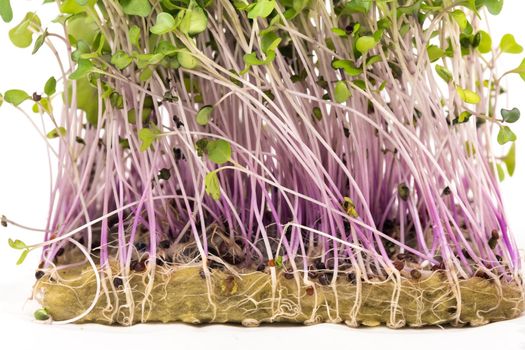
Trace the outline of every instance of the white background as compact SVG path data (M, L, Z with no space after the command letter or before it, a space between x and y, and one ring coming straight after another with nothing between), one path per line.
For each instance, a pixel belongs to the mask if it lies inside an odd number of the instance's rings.
M11 227L0 230L0 266L2 270L0 281L0 349L63 349L72 347L79 350L98 347L141 348L149 347L182 348L189 346L196 348L304 349L318 347L340 349L364 347L371 349L415 348L438 349L449 346L453 349L525 349L525 318L492 324L478 328L451 329L391 330L385 328L353 329L338 325L321 325L310 327L267 326L254 329L218 325L197 327L179 324L165 325L141 325L130 328L113 328L95 325L50 326L35 323L31 315L36 306L25 301L30 295L38 253L33 253L22 266L14 266L19 254L7 246L8 237L19 238L28 243L41 241L40 235ZM43 227L48 211L49 177L45 147L26 117L5 104L0 109L0 213L30 226ZM45 81L58 70L49 52L45 49L31 57L31 49L16 49L10 44L6 32L12 25L0 23L0 92L16 87L30 91L41 90ZM517 169L513 178L505 180L502 185L511 226L521 245L525 247L524 179L525 175L525 121L521 120L514 128L520 139L517 144ZM491 28L496 44L502 35L508 32L515 34L519 42L525 45L525 29L523 17L525 2L517 0L507 0L505 9L499 17L491 17ZM53 6L38 6L42 1L14 0L15 18L12 23L18 23L26 11L37 9L42 18L49 18L55 11ZM516 76L507 80L509 92L507 107L517 107L525 112L525 83ZM505 56L501 71L515 67L523 60L523 55Z

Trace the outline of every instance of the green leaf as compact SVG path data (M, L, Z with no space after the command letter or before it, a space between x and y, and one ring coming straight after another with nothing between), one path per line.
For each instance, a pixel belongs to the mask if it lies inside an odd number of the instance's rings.
M458 86L456 86L456 90L460 98L465 102L469 104L475 104L479 103L481 99L479 95L475 92L467 89L464 89Z
M27 245L25 243L18 239L13 241L12 239L8 239L8 243L11 248L18 250L27 249Z
M120 4L122 7L124 13L128 15L134 15L142 17L146 17L149 16L152 10L149 0L120 0Z
M198 125L204 126L208 124L210 118L213 111L213 106L209 105L205 105L207 106L204 106L197 112L196 117L196 121Z
M500 48L502 52L513 54L518 54L522 52L523 52L523 47L517 43L513 35L511 34L505 34L502 38L500 44Z
M444 67L439 65L436 65L435 69L439 77L441 77L445 82L449 83L452 81L453 77L450 71Z
M496 168L499 181L502 182L505 178L505 174L502 166L500 165L502 164L496 164Z
M44 89L44 93L49 96L53 95L56 91L56 86L57 82L55 78L53 76L49 78L45 84Z
M77 80L68 82L67 92L68 98L68 103L71 103L73 94L73 86L76 85L76 95L77 99L76 104L76 108L85 112L87 121L92 125L96 126L98 119L98 92L97 88L93 87L90 83L86 77Z
M513 143L509 151L505 157L502 160L506 166L509 176L513 176L515 169L516 148L516 144L514 143Z
M46 29L43 34L42 34L36 39L34 47L32 53L33 55L37 53L38 51L43 45L44 44L48 34L47 29Z
M520 116L520 111L518 108L514 108L511 110L505 109L501 109L501 114L504 121L505 122L509 123L513 123L519 120Z
M190 5L188 10L185 10L179 28L183 33L190 35L194 35L202 32L206 29L208 22L207 16L204 11L201 7L197 5L195 1L191 1Z
M368 53L368 51L375 47L377 43L373 36L363 36L356 40L356 48L360 53L364 54Z
M348 74L350 77L354 77L359 75L364 71L360 68L356 67L352 61L348 60L334 60L332 63L332 67L335 69L343 69L347 75Z
M179 63L181 67L188 69L193 69L197 67L199 63L199 62L187 49L183 49L177 53L177 60Z
M133 45L138 48L139 47L139 43L140 37L141 32L139 27L135 25L134 25L130 28L129 33L129 39L132 45Z
M434 62L443 57L445 54L444 50L435 45L431 45L427 47L427 51L429 58L430 62Z
M270 51L275 51L282 40L275 32L268 32L264 34L263 35L261 39L261 49L267 56Z
M209 160L219 165L224 163L230 160L231 156L231 148L230 143L221 139L216 140L208 141L207 146L207 152Z
M275 265L276 267L281 268L283 267L283 256L279 256L281 255L277 256L276 255L275 261L274 259Z
M35 319L41 321L45 321L49 319L51 317L45 308L43 308L35 311L34 314Z
M338 81L335 86L334 91L334 96L335 102L340 103L346 102L351 96L351 93L345 81Z
M522 79L525 80L525 59L523 59L521 63L518 67L508 73L514 73L519 74Z
M248 12L248 18L253 19L260 17L265 18L269 16L274 9L276 4L274 0L258 0L254 7L251 8Z
M332 28L331 31L338 36L344 38L348 36L345 30L340 28L334 27L336 28Z
M83 78L92 71L94 67L90 60L86 59L80 59L77 66L77 69L71 74L69 78L73 80L77 80Z
M0 0L0 17L2 17L3 21L7 23L11 21L13 17L13 12L11 7L10 0Z
M111 63L116 67L121 70L124 69L130 65L132 61L132 57L128 55L128 54L121 50L120 50L113 54L111 58Z
M489 33L481 30L477 34L480 35L480 42L477 48L480 53L487 53L491 52L492 48L492 39Z
M175 20L171 14L164 12L162 12L158 14L155 25L154 26L150 28L150 30L153 34L162 35L174 30L176 26L176 24Z
M369 12L371 7L372 1L368 0L349 0L345 5L344 12L347 13L367 13Z
M89 9L87 8L92 8L95 4L97 0L93 0L83 1L79 2L78 0L64 0L63 2L62 0L60 7L60 11L63 13L71 14L75 14L85 12Z
M47 133L46 137L49 139L52 139L57 138L60 136L64 137L66 134L67 133L65 128L63 127L59 127L57 128L56 128Z
M256 65L265 65L273 61L275 57L275 52L273 51L268 51L266 59L262 60L257 58L257 56L256 52L248 53L250 54L245 54L243 57L244 62L249 66Z
M503 145L507 143L507 142L511 142L516 141L517 137L516 136L511 129L507 126L500 126L500 129L497 138L498 144Z
M207 194L211 196L214 200L219 200L221 195L220 186L219 180L216 171L212 171L207 174L205 178L205 189Z
M4 97L1 93L0 95L0 106L2 106L4 101Z
M464 12L460 10L456 10L452 12L451 11L451 15L458 25L461 30L462 31L463 31L467 28L468 22L467 18Z
M32 42L32 38L33 32L38 31L40 27L41 23L38 17L35 13L29 12L31 13L27 13L23 20L16 26L9 31L9 37L12 43L16 46L20 48L25 48L30 46Z
M139 140L142 142L140 148L141 151L146 151L160 135L160 131L156 128L143 128L138 132Z
M483 6L486 6L489 12L494 15L498 15L501 11L503 6L504 0L476 0L476 7L479 8Z
M26 250L23 250L19 258L16 263L16 265L21 265L25 260L27 256L30 251L28 249L24 249Z
M13 89L14 90L9 90L5 92L4 97L5 102L12 104L15 106L18 106L23 102L31 98L26 92L21 90Z

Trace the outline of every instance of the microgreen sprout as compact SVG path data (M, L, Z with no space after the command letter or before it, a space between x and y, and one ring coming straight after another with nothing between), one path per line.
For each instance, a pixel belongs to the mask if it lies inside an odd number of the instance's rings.
M272 0L231 1L57 0L44 6L57 6L58 32L42 22L34 11L29 13L7 33L15 46L35 52L64 50L67 60L57 53L58 73L38 85L34 94L14 88L2 93L0 101L24 111L28 106L53 126L40 132L58 169L49 203L51 210L41 244L27 245L19 240L9 240L10 247L21 251L20 264L30 251L43 248L35 286L44 308L35 312L35 319L62 322L90 321L128 325L146 321L237 322L250 326L265 322L345 322L351 326L386 324L391 327L445 324L478 324L518 316L524 307L519 251L507 222L498 180L514 173L517 136L512 129L521 112L512 106L501 106L503 79L525 78L525 60L516 68L500 75L496 69L500 60L524 53L519 39L509 34L494 39L484 26L485 15L500 13L503 0L458 1L438 0L342 0L338 1ZM13 18L9 0L0 0L0 17L7 22ZM2 227L12 222L2 215Z

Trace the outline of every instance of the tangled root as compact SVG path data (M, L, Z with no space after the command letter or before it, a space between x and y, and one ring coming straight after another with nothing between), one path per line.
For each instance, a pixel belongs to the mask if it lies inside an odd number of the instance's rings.
M267 272L238 270L235 274L227 270L211 269L208 283L199 265L157 270L155 274L153 289L147 293L147 282L142 273L134 273L129 282L130 289L126 292L122 285L108 298L100 298L94 309L77 322L82 323L93 322L111 325L130 325L142 322L229 323L239 323L247 327L253 327L263 323L281 322L311 324L324 322L343 323L352 327L386 325L393 328L434 325L473 326L514 318L520 315L524 309L523 290L520 282L496 282L487 278L475 277L459 281L460 301L454 291L455 286L440 272L435 272L423 278L413 279L404 277L382 281L364 281L357 283L342 276L337 278L332 285L325 285L315 282L291 279L278 271L275 292L273 292L271 275ZM93 300L97 288L93 269L86 267L61 270L61 283L52 278L43 278L35 285L35 295L55 321L70 319L83 312ZM148 312L144 314L139 301L148 293ZM125 307L130 290L135 302L133 307ZM119 306L119 312L108 313L108 303Z

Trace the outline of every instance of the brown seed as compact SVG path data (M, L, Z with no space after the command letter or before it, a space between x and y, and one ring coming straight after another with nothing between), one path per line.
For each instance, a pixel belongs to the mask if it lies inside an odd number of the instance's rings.
M417 279L421 278L421 272L419 270L415 269L411 270L410 274L412 278L417 280Z
M329 285L330 283L330 279L328 275L329 274L321 274L318 279L319 283L322 285Z
M207 278L206 277L205 273L203 269L202 268L199 272L200 277L203 279Z
M167 249L170 248L170 241L168 240L164 240L159 243L159 247L163 249Z
M322 261L318 260L315 264L316 269L318 270L322 270L326 269L326 268L325 264Z
M134 266L134 271L139 272L144 272L146 269L146 265L144 261L138 261Z
M354 283L356 282L356 278L355 274L351 272L347 274L347 279L350 283Z
M306 293L308 296L312 296L314 293L314 288L310 286L311 287L307 287L306 289Z
M496 239L496 240L500 238L500 236L498 230L494 229L495 230L492 230L491 234L491 238Z
M118 289L119 287L123 286L123 282L122 278L118 277L116 277L113 279L113 283L114 287Z
M395 260L393 263L394 267L399 271L402 271L403 270L405 266L405 262L400 260Z
M405 260L407 257L408 256L404 253L401 253L397 254L397 259L400 260Z
M275 267L275 263L274 259L270 259L267 261L267 265L271 267Z
M42 278L45 274L44 271L40 270L38 270L37 272L36 270L35 277L38 280Z

